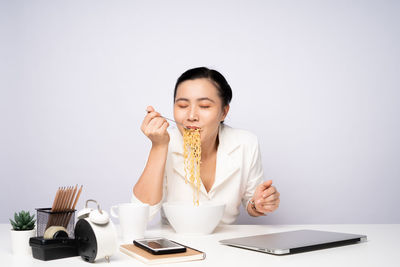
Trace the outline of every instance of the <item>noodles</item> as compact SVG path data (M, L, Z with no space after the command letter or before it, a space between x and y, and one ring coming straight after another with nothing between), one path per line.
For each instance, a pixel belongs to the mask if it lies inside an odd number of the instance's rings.
M200 172L201 148L200 129L184 129L183 137L184 147L184 160L185 180L186 184L189 181L196 189L193 194L193 201L194 205L199 205L199 195L201 183Z

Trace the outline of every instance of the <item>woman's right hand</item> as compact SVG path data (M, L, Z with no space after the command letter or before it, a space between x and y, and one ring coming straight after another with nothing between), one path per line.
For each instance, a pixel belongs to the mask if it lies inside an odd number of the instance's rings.
M152 141L153 146L168 145L170 138L167 129L169 125L165 118L161 117L160 113L156 112L152 106L148 106L146 110L148 113L145 117L142 123L141 128L142 132Z

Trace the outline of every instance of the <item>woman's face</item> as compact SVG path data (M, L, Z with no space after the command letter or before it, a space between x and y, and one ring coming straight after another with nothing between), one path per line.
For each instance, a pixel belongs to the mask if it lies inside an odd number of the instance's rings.
M175 120L190 128L200 128L201 139L202 143L209 141L217 135L220 122L224 120L229 110L229 105L223 107L221 98L219 97L217 89L211 81L205 78L199 78L199 79L183 81L177 88L174 106L174 116ZM180 132L183 133L183 126L178 125Z

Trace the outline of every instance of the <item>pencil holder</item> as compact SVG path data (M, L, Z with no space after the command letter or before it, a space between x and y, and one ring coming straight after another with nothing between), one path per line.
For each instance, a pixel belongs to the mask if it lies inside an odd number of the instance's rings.
M65 228L69 238L74 238L75 210L52 212L50 208L37 208L37 237L41 237L45 236L46 230L51 227L61 227Z

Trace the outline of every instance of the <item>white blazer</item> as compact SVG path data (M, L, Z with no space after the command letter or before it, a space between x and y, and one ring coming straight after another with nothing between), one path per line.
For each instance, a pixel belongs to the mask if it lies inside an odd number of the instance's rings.
M246 131L232 128L221 123L219 130L219 144L217 152L215 181L208 194L203 184L201 184L199 202L223 203L226 204L224 214L220 223L229 224L234 222L239 214L240 203L247 207L248 203L253 195L257 186L263 182L263 171L258 140L256 136ZM163 197L160 203L150 207L150 220L160 210L163 202L172 202L181 201L192 203L195 188L189 183L185 183L185 178L183 152L183 138L178 129L174 128L169 130L170 140L164 176L164 184ZM142 202L132 194L132 202Z

